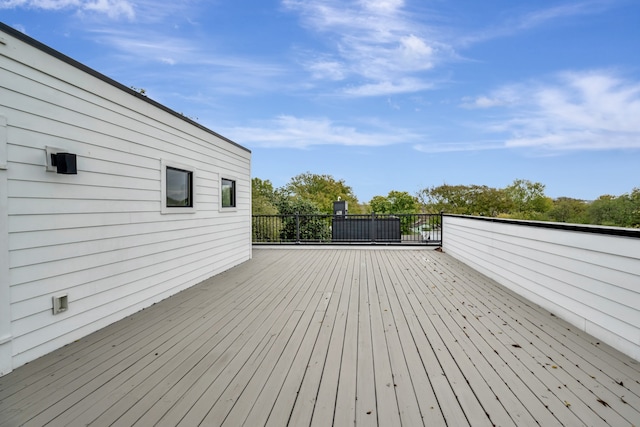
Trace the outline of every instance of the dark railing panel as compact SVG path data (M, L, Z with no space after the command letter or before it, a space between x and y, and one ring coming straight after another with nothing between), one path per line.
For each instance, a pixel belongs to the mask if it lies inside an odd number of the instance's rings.
M442 239L441 214L399 214L395 215L385 214L355 215L254 215L252 219L252 237L253 243L260 244L311 243L320 244L346 244L355 243L441 245Z

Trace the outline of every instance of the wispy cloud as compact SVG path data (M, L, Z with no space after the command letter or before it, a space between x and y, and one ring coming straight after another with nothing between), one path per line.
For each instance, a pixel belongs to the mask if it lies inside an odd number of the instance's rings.
M522 102L523 91L522 85L507 85L495 90L488 94L475 97L464 97L460 106L464 108L473 109L478 109L494 107L515 105Z
M301 19L302 25L324 41L324 50L317 52L303 52L306 56L301 61L314 80L341 81L341 93L348 96L383 96L434 89L442 80L433 76L440 65L461 59L460 51L470 46L496 38L509 36L554 22L560 22L565 19L598 13L610 7L612 2L607 0L592 0L574 1L551 7L525 10L521 7L516 7L484 25L483 29L459 28L448 28L442 25L441 15L423 9L415 16L404 0L281 0L286 9L298 13Z
M118 28L105 26L88 30L94 39L101 44L110 47L120 54L136 58L136 62L153 62L178 63L202 61L203 57L197 58L202 53L197 49L197 45L185 38L169 34L162 34L153 29L132 28Z
M88 13L95 13L105 15L113 19L124 18L132 21L136 15L132 2L125 0L2 0L0 3L0 9L21 8L48 10L72 10L79 14Z
M256 58L232 54L219 50L215 44L192 38L189 32L177 31L163 31L152 25L139 28L104 26L89 30L92 38L102 45L109 47L108 54L115 59L110 67L126 67L137 70L137 79L152 82L158 80L166 84L167 80L179 81L184 84L193 83L198 93L208 93L212 96L224 94L247 95L278 90L278 83L292 85L284 79L289 71L284 65Z
M477 151L498 150L505 149L505 144L503 140L476 140L478 141L462 142L439 142L427 144L416 144L412 147L418 151L431 154L436 153L456 152Z
M344 80L343 93L350 96L373 96L424 90L433 87L432 82L424 76L424 72L432 69L437 62L452 53L449 46L427 35L431 32L424 22L420 23L407 11L403 0L369 0L354 1L322 0L311 2L296 0L282 0L285 7L300 14L304 26L325 39L328 44L324 52L311 54L302 61L314 78L321 80Z
M537 27L546 23L571 17L596 14L601 12L612 4L611 1L603 0L590 0L586 1L572 2L530 12L513 21L515 29L527 29Z
M132 20L135 18L135 12L132 4L126 0L90 0L92 1L87 1L81 6L81 10L86 11L100 13L104 14L112 18L117 18L122 16Z
M375 96L417 92L430 89L434 86L434 84L420 79L412 78L403 78L395 81L381 81L373 83L350 87L345 87L343 90L345 94L356 96Z
M566 22L566 20L575 17L582 17L586 15L594 15L600 13L616 4L610 0L587 0L585 1L573 1L547 8L537 8L533 10L522 12L521 8L515 9L513 13L505 13L506 16L496 22L491 23L486 27L480 30L474 31L469 31L465 34L460 34L455 45L462 46L484 42L492 39L511 36L518 33L546 25L556 22Z
M409 131L395 128L391 129L380 125L372 131L363 131L352 125L347 125L336 123L327 118L302 118L289 115L281 115L272 120L263 122L251 127L239 127L227 129L224 133L250 146L277 148L308 148L314 146L339 145L344 146L383 146L411 142L419 139L419 135Z
M203 8L211 6L200 0L182 0L177 2L150 0L0 0L0 8L19 8L63 11L75 19L70 27L77 34L83 33L82 38L91 40L101 47L99 57L88 62L109 76L128 76L120 79L124 84L144 87L148 95L162 102L170 102L169 98L195 98L206 104L214 103L224 95L247 96L296 87L289 64L272 61L270 57L262 57L251 53L245 55L232 51L203 28L207 23L200 22Z
M161 1L155 0L0 0L0 9L26 9L48 11L69 11L72 15L82 18L91 18L92 24L101 22L101 18L106 17L110 18L109 25L122 21L126 23L135 22L139 24L162 23L178 16L187 20L192 19L197 20L198 13L204 0Z
M504 147L509 148L532 148L549 151L629 149L640 149L640 82L626 79L613 72L601 70L582 72L567 72L559 74L550 82L530 82L506 86L489 94L463 100L463 106L487 109L498 109L502 119L489 122L485 128L490 132L502 133L506 135Z

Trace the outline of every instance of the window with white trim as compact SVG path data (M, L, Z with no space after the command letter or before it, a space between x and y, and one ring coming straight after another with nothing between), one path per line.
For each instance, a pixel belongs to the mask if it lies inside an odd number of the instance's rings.
M236 181L231 179L226 178L222 177L221 180L221 208L236 208Z
M196 176L195 169L189 166L162 160L162 177L161 181L162 213L188 213L195 212L195 180Z

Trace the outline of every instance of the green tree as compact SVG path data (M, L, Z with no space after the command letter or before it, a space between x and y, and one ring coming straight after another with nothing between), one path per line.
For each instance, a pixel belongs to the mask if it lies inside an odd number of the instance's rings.
M411 229L416 220L415 216L405 215L418 213L420 205L417 198L405 192L391 190L386 197L382 196L374 196L369 203L370 211L379 214L384 214L399 215L402 234L406 235L411 233Z
M387 197L377 195L372 198L369 203L369 208L371 212L382 213L391 213L391 204Z
M634 188L631 193L626 193L616 198L616 225L624 227L631 227L635 228L640 227L640 188Z
M516 179L511 185L505 188L506 193L512 204L512 209L510 213L511 217L527 219L541 219L546 212L552 209L553 203L551 199L545 196L544 191L545 185L538 182L532 182L528 180Z
M423 189L419 191L417 196L419 200L425 207L427 211L434 213L445 212L455 214L468 214L468 187L461 185L452 185L444 184L439 186L434 186Z
M473 185L471 191L470 202L473 211L473 215L494 217L509 211L511 208L511 202L504 189L499 189L486 186L477 186Z
M376 196L369 202L369 206L372 212L390 214L410 214L419 212L419 203L417 198L406 192L391 190L386 197L382 196Z
M276 195L272 183L268 180L262 180L259 178L252 178L252 215L278 215L278 209L276 206ZM258 218L254 217L252 220L252 237L254 242L273 242L278 241L283 227L282 219L278 217L264 217Z
M278 190L276 192L277 198L276 203L280 215L283 215L280 236L283 241L296 241L298 237L302 240L313 241L326 241L331 239L331 233L330 224L315 203L307 199L297 196L291 196L286 191ZM298 218L295 214L299 214Z
M547 218L552 221L570 223L585 223L589 221L586 215L588 207L587 203L582 200L565 197L559 197L553 201L553 208L547 212Z
M252 178L252 215L273 215L278 213L276 205L276 195L272 183L268 180L263 180L259 178Z
M630 221L627 226L636 228L640 228L640 188L634 188L628 197L631 207Z
M451 185L445 184L443 185L426 188L418 192L418 199L423 205L425 210L429 212L443 212L457 214L487 216L494 216L510 212L512 204L505 190L492 188L487 186L473 185Z
M282 190L289 196L294 197L299 197L303 199L308 200L315 204L322 213L333 214L333 202L339 200L347 201L349 212L353 214L362 212L357 198L353 193L352 188L346 184L344 180L336 180L330 175L319 175L308 172L293 177L288 184L284 186Z
M594 200L588 207L587 212L589 223L593 224L615 226L616 224L615 215L616 205L615 201L617 196L609 195L601 195L598 199Z
M516 178L512 184L502 189L476 185L444 185L430 187L420 190L417 195L424 211L434 213L441 212L466 215L474 215L535 220L550 220L550 221L626 227L640 227L640 188L635 188L630 192L620 196L604 195L590 203L581 200L564 197L553 200L544 194L545 184ZM375 206L387 206L389 201L379 196L370 202Z
M590 223L595 224L611 226L629 227L640 228L640 188L634 188L631 193L624 194L620 196L603 195L591 203L587 209L587 213Z

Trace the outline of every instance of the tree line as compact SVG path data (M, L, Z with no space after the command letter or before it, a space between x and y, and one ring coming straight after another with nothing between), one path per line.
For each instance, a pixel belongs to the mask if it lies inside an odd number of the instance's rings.
M333 202L337 200L347 200L349 214L368 214L372 212L381 214L446 213L506 218L640 228L640 188L634 188L631 192L620 195L603 195L592 201L588 201L566 197L552 198L545 196L545 184L522 179L517 179L504 188L495 188L484 185L450 185L446 184L424 188L413 195L408 192L395 190L389 192L386 196L376 195L368 203L360 203L350 187L342 180L337 180L330 175L313 174L308 172L293 177L284 187L274 188L270 180L252 179L252 211L254 215L298 214L307 215L333 213Z

